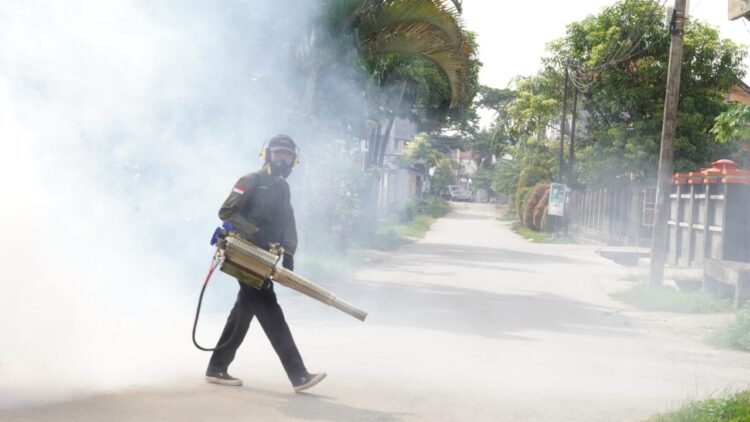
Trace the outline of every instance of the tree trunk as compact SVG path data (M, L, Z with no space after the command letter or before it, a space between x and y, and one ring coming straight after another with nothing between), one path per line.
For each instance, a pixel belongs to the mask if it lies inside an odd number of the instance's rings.
M377 164L377 160L381 141L380 139L381 137L380 133L382 128L379 122L377 126L372 133L371 146L370 151L368 151L369 155L369 164L373 165Z
M372 163L372 151L375 147L376 128L373 128L368 138L368 148L365 154L365 163L364 165L365 169L369 168Z
M395 121L396 116L393 112L390 118L384 135L381 140L380 149L378 153L377 162L378 165L382 166L384 161L385 152L386 152L390 136L391 131Z
M386 130L380 146L380 150L378 155L377 164L379 165L383 165L385 153L386 151L392 129L399 110L401 106L405 92L407 83L403 81L401 88L399 96L396 102L395 106L392 110Z
M302 113L305 118L309 118L311 113L317 87L317 83L319 75L320 68L317 66L312 66L309 76L306 83L305 91L305 95L303 99L302 108Z

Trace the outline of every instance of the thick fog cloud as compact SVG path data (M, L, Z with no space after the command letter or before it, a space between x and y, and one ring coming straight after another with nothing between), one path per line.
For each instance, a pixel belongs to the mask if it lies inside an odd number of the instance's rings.
M309 1L206 1L78 1L65 2L47 1L4 2L0 7L0 193L3 199L2 216L0 319L0 405L11 405L32 391L42 398L45 390L76 391L168 377L207 357L190 351L189 326L197 291L212 254L206 242L217 221L216 212L237 177L260 166L258 154L263 141L280 132L289 132L294 98L290 90L305 83L292 61L294 48L316 14Z

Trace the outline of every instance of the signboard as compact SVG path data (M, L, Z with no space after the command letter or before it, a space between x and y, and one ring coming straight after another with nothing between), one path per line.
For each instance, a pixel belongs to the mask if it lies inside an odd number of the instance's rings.
M728 14L729 20L734 20L746 16L750 11L750 0L729 0L728 7Z
M552 183L550 186L550 190L548 208L548 215L563 216L564 214L566 191L566 184Z

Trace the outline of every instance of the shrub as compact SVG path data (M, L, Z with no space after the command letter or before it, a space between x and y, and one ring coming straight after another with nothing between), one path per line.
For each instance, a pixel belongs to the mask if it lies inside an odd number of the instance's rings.
M515 202L514 207L516 216L520 219L522 219L523 213L523 205L527 202L528 198L531 193L531 188L524 187L517 190L514 200Z
M520 161L514 160L512 161L503 161L499 163L492 172L492 181L491 188L497 191L504 193L513 198L519 187L519 175L522 169Z
M419 216L414 219L411 225L417 230L423 233L428 231L430 227L434 220L427 216Z
M549 179L547 170L542 167L538 166L531 166L522 169L521 173L518 180L518 188L532 187Z
M498 218L503 221L517 221L517 216L514 208L512 207L507 207L504 213Z
M750 309L746 308L737 314L735 321L729 326L728 331L732 346L745 351L750 351Z
M366 244L367 247L379 250L391 250L399 247L402 243L401 237L399 236L394 227L379 227Z
M747 306L737 313L734 321L726 327L718 331L712 340L720 345L736 349L750 352L750 308Z
M423 210L420 211L434 218L439 218L447 214L450 208L448 202L441 198L437 196L431 196L424 201L425 205Z
M410 199L405 199L400 205L398 209L398 218L400 223L407 223L411 221L416 217L417 213L417 201Z
M554 229L554 225L552 226L548 225L549 218L548 209L548 195L546 200L545 198L545 202L543 210L541 213L542 214L541 221L541 229L548 232L552 232Z
M549 187L540 200L534 208L532 215L533 217L533 223L537 230L542 231L546 231L546 226L547 216L549 197Z
M537 183L531 191L523 209L522 215L523 219L522 220L526 227L535 230L542 230L541 225L541 218L539 226L535 225L534 213L543 197L549 192L550 185L547 183Z

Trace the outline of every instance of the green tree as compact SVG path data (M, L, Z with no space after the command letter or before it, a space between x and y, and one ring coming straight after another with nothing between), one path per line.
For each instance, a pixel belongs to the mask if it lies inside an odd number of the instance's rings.
M622 0L605 9L599 14L569 25L566 36L549 44L550 55L542 61L560 76L566 59L571 63L571 82L581 93L579 101L587 127L580 141L581 150L579 161L584 179L591 184L613 183L633 177L644 178L653 177L658 159L669 48L669 31L662 25L664 10L658 3L648 0ZM721 39L716 29L702 22L690 20L686 26L675 154L675 169L679 171L692 170L705 165L717 157L722 148L710 140L709 132L717 115L727 108L723 96L745 73L742 62L747 54L742 47L726 39Z
M438 164L435 170L435 172L431 180L430 189L430 193L433 195L438 195L441 189L446 186L456 184L456 177L453 166L453 162L449 159L442 159Z
M426 133L422 133L404 147L402 158L403 161L408 164L413 165L419 164L427 168L431 168L436 166L440 160L444 158L444 155L435 150L429 141Z
M554 123L560 102L556 99L557 87L556 73L549 69L544 69L532 77L517 78L512 88L488 93L488 106L496 111L496 119L489 131L492 136L491 141L496 154L511 155L511 160L504 160L494 167L492 178L493 189L507 194L517 203L517 213L525 202L524 196L528 195L532 187L540 182L549 182L556 162L554 152L557 141Z
M462 112L464 103L471 101L474 95L478 69L473 36L461 27L457 6L443 0L328 0L323 3L325 31L310 34L307 52L318 59L310 61L310 69L304 102L306 113L317 110L315 98L329 94L316 88L327 70L353 52L367 77L362 85L362 92L370 104L370 112L367 117L372 155L369 160L376 164L382 164L388 137L397 116L410 117L414 120L417 114L414 110L422 110L422 115L445 116Z
M717 116L715 123L710 132L718 142L728 147L726 152L728 156L736 161L744 168L750 168L750 105L735 104L726 111Z
M635 178L649 179L654 177L658 159L669 50L669 31L663 24L664 8L652 0L621 0L597 14L568 25L566 35L548 44L548 55L542 59L543 67L536 75L517 79L511 92L499 91L488 93L488 104L498 104L498 118L492 128L496 139L512 146L509 152L522 168L517 189L530 185L522 180L525 172L534 179L548 178L557 172L557 161L553 152L557 147L562 106L564 69L568 64L571 87L578 92L578 123L576 141L576 178L590 185L615 185ZM686 27L681 90L679 104L677 138L675 144L675 167L676 171L695 170L718 158L730 148L714 141L709 131L714 125L715 118L728 107L723 96L745 73L742 62L747 53L741 46L720 37L717 30L700 21L690 21Z

